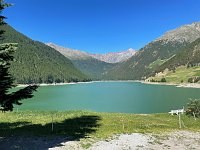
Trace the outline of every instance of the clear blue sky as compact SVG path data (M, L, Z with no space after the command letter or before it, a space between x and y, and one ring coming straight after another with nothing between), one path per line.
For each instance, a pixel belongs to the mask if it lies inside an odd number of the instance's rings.
M130 48L138 49L144 46L144 45L158 37L167 31L185 24L191 24L189 23L200 21L200 0L5 0L15 5L4 11L4 15L8 17L7 22L17 30L31 38L43 42L52 42L67 47L83 50L94 53L104 53L114 51L120 51Z

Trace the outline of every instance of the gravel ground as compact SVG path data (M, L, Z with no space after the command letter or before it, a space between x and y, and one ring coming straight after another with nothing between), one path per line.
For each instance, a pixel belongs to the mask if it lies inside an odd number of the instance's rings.
M128 135L127 134L121 135L116 139L109 141L101 141L94 144L90 149L91 150L122 150L132 150L145 147L148 145L148 141L150 140L148 136L136 133Z
M148 145L150 149L160 150L161 149L166 150L164 149L179 150L200 150L200 133L198 132L199 133L184 131L179 131L177 132L171 133L168 135L160 135L153 138L154 140L153 142Z
M123 134L115 136L110 139L102 141L95 142L91 140L89 143L83 143L83 141L75 141L72 139L64 137L56 137L52 138L42 137L18 137L0 138L0 150L17 150L15 149L24 150L47 150L45 149L54 150L83 150L81 145L85 145L90 150L162 150L168 149L175 150L173 149L180 150L189 150L193 149L200 150L200 132L178 131L170 133L166 134L158 134L160 135L134 133L132 134Z
M163 150L168 149L175 150L173 149L180 150L191 150L191 149L195 150L200 150L200 133L198 132L181 131L177 131L169 134L160 134L158 135L134 133L129 135L128 134L124 134L114 137L112 138L114 139L104 141L100 141L91 145L88 149L89 150ZM63 150L68 149L79 150L83 150L79 142L75 141L77 142L71 142L61 143L64 145L61 147L51 148L51 150Z

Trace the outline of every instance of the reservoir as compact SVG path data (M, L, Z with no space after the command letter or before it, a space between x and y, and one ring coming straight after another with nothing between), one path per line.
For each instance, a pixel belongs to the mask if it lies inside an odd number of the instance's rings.
M21 106L15 106L15 111L17 107L20 110L42 110L46 111L51 110L59 111L70 110L85 110L101 112L109 112L132 113L141 113L143 114L168 112L172 109L179 109L184 107L189 102L189 98L196 99L200 99L200 89L194 88L184 88L168 85L157 85L145 84L138 82L93 82L89 83L83 83L63 85L49 86L43 86L39 87L37 92L34 93L35 96L31 99L23 100Z

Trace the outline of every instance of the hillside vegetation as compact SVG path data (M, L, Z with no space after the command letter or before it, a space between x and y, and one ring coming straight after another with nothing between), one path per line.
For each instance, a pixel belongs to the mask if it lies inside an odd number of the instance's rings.
M115 80L116 79L124 80L129 79L136 79L140 80L142 77L147 76L153 72L154 70L155 69L151 67L152 63L159 59L162 60L168 59L178 52L179 50L187 45L187 43L169 42L166 43L166 41L156 41L151 43L150 43L143 48L135 55L126 61L111 69L107 74L107 76L113 76Z
M170 69L171 70L179 66L183 65L188 67L199 66L200 62L200 38L199 38L193 42L183 49L173 57L161 65L158 69L158 71L161 71L165 69L166 68Z
M189 83L194 83L199 82L200 78L200 38L199 38L193 42L183 49L178 53L171 58L166 61L159 66L157 68L156 72L157 72L155 76L151 77L148 79L146 80L153 81L160 81L162 77L163 78L167 78L166 79L167 82L178 83L185 82L183 83L191 82Z
M86 59L82 59L72 60L73 64L80 70L89 77L94 80L99 80L106 79L108 78L104 78L104 76L108 71L109 70L118 64L108 63L107 63L103 61L98 60L94 58L88 58Z
M170 70L166 69L162 72L157 73L155 76L150 77L147 79L146 79L147 81L160 82L162 78L165 78L166 80L166 82L171 83L179 84L180 83L188 83L188 82L192 83L195 81L190 81L190 79L197 78L199 75L200 77L200 68L199 66L191 67L187 68L186 66L180 66L175 69L177 70ZM196 82L198 82L197 80Z
M10 72L14 77L16 82L19 83L44 83L61 82L82 81L87 80L87 77L80 71L75 68L71 61L52 48L40 42L31 40L31 39L18 32L8 25L4 25L4 26L0 28L0 30L5 30L4 39L0 41L0 43L10 42L14 43L18 43L18 48L14 54L15 60L16 61L11 64Z

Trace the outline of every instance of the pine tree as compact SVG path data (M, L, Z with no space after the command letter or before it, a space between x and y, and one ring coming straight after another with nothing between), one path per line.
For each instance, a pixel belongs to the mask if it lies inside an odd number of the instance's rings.
M13 54L17 48L17 43L2 43L4 44L0 44L0 110L5 111L12 111L14 106L13 107L14 104L19 105L23 104L20 101L23 99L25 99L33 97L32 93L39 87L36 85L31 85L12 93L9 92L11 88L15 87L13 80L14 82L14 80L12 76L9 72L8 70L10 67L10 61L11 63L14 59ZM7 7L12 6L9 4L4 2L4 0L0 0L0 26L2 26L6 24L3 19L7 19L2 15L2 11ZM3 38L4 31L2 30L0 30L0 40L4 39Z

